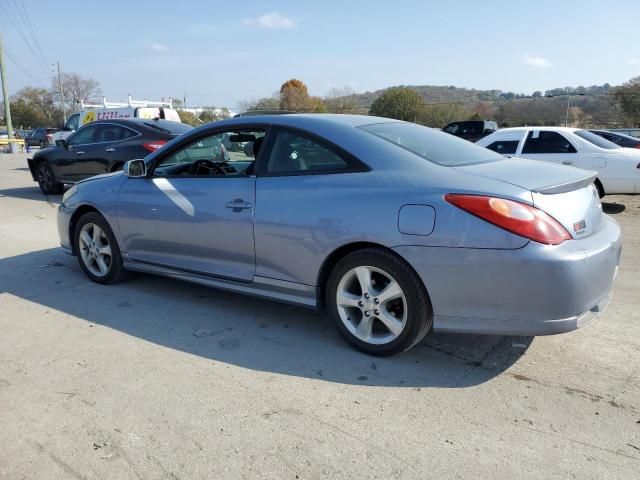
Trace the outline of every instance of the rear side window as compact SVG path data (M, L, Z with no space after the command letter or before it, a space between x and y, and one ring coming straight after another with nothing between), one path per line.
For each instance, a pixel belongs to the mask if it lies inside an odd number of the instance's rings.
M383 139L399 147L409 151L435 164L454 167L503 160L502 156L492 151L474 144L466 140L426 127L410 123L400 122L387 122L362 126L358 128Z
M506 140L502 141L496 141L485 147L493 151L504 155L507 154L514 154L516 153L519 142L518 140Z
M352 166L349 161L328 146L323 145L308 137L287 131L281 130L277 135L269 156L266 167L266 174L298 174L331 173L349 170Z
M534 130L529 132L521 154L551 154L572 153L576 153L576 150L570 142L562 135L556 132L548 131L542 131Z
M99 125L97 135L96 133L95 143L108 142L118 141L126 139L137 135L137 133L130 129L117 125L106 124L104 125Z

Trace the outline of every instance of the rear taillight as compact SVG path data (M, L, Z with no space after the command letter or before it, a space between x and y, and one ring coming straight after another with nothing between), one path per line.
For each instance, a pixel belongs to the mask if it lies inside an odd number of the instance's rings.
M46 138L49 142L50 140L51 142L52 136L51 134L47 134L46 137Z
M155 140L157 141L148 142L143 144L143 147L149 151L152 152L160 148L167 143L165 140Z
M515 234L543 244L556 245L572 238L566 229L555 219L543 211L532 206L519 202L495 197L459 194L445 194L445 200L459 208L486 221Z

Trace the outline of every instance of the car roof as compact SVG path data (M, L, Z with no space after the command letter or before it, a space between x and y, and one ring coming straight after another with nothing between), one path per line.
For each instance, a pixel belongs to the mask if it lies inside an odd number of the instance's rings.
M518 132L518 131L522 132L532 130L540 130L544 129L544 130L560 132L565 132L572 133L581 129L570 127L548 126L529 126L525 127L516 127L502 128L495 133L502 132Z
M398 120L374 116L362 115L332 114L288 114L284 115L258 115L232 118L216 122L215 125L226 126L262 123L274 124L283 126L300 127L306 126L313 127L320 127L324 125L344 126L355 127L372 124L401 122Z

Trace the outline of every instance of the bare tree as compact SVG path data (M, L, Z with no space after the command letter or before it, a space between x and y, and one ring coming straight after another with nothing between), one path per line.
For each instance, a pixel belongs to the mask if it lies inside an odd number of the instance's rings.
M62 73L61 80L64 96L64 102L68 109L73 110L77 108L78 104L82 101L86 101L93 97L97 97L101 95L101 91L99 81L92 79L86 79L75 73ZM61 103L58 81L57 77L52 79L51 93L58 104Z
M346 87L339 88L335 87L329 90L329 91L325 98L325 102L328 112L335 113L351 114L366 113L366 108L359 105L355 92L350 86L344 86Z

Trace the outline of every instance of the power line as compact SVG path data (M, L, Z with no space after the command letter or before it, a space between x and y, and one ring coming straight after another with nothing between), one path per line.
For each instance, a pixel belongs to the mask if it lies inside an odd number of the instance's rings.
M14 4L16 11L15 18L9 6L2 3L0 3L0 6L9 20L13 27L18 33L21 37L34 57L36 61L42 65L44 69L48 71L49 67L45 59L40 57L26 35L19 20L21 14L15 3Z

